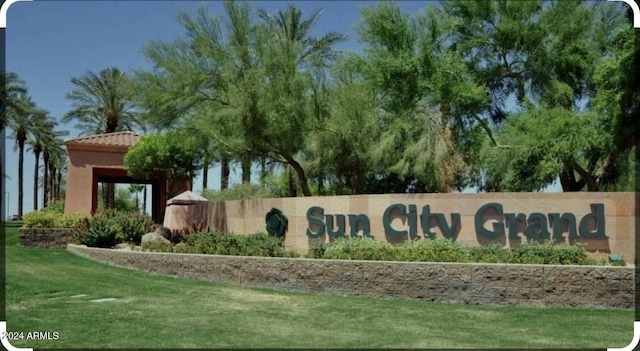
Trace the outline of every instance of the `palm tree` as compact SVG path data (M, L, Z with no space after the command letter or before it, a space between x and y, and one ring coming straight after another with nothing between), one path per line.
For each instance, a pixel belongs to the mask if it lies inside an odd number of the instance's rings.
M18 94L13 106L6 105L6 123L14 132L13 136L16 141L18 149L18 216L22 217L23 211L24 189L23 185L24 177L24 155L25 143L27 139L29 128L31 128L32 121L36 107L27 94Z
M72 101L72 108L61 120L66 123L72 120L77 120L76 127L86 133L109 133L126 130L133 130L140 125L133 103L133 92L126 75L117 68L113 67L101 70L98 74L89 71L79 78L72 78L71 82L76 88L67 94L66 98ZM106 208L113 208L115 204L115 184L107 184L105 202Z
M50 127L48 120L48 112L40 110L34 113L29 130L31 137L27 142L30 146L30 150L34 153L35 160L34 175L34 181L33 185L34 189L33 194L33 210L38 211L38 200L39 178L39 166L40 156L43 150L42 143L46 133L49 133ZM45 168L45 175L46 173L46 166Z
M140 211L139 204L139 199L138 194L142 191L144 190L145 186L140 184L131 184L129 187L129 192L133 194L135 194L135 207L136 211Z
M49 133L45 134L42 143L43 150L44 172L43 182L44 186L43 197L43 207L47 207L49 201L55 199L54 194L57 166L60 162L58 159L65 157L66 153L64 149L64 141L59 137L69 135L68 131L57 131L52 128ZM52 125L54 128L57 122L53 121Z
M5 126L8 122L8 118L11 118L11 114L17 111L25 112L21 103L20 102L20 97L28 92L24 81L21 80L17 74L10 72L2 75L3 83L0 87L2 90L0 93L0 106L4 106L4 109L1 109L2 115L0 119L0 130L3 130Z

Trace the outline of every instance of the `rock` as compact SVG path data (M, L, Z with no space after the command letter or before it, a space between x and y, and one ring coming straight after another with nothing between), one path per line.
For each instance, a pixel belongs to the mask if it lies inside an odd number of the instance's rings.
M169 240L169 239L171 235L171 231L169 228L165 227L158 227L155 231L155 233L159 234L166 239Z
M168 240L162 235L156 232L153 232L142 235L141 244L150 243L170 243L170 241Z

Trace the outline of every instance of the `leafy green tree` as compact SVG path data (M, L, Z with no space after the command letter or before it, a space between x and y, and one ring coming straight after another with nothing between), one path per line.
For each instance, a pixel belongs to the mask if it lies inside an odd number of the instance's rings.
M375 117L380 129L380 137L369 152L375 169L367 183L375 185L373 191L378 192L376 183L391 185L386 191L400 192L447 191L464 186L461 175L467 171L467 162L459 145L475 115L486 103L488 92L475 82L474 77L463 61L463 54L451 46L453 24L442 11L431 9L419 14L404 15L397 4L384 2L374 7L365 7L362 11L363 18L357 28L360 39L365 45L362 55L352 55L346 58L348 64L375 92L375 100L379 110ZM467 151L474 148L467 146Z
M603 5L577 0L544 2L538 1L505 2L499 1L454 1L443 4L444 8L456 24L453 42L461 51L472 73L490 92L491 102L484 111L482 118L489 141L484 147L492 149L483 151L476 161L480 189L492 191L530 191L544 188L559 178L563 191L599 190L601 179L607 178L602 171L611 152L609 141L608 117L601 113L596 118L587 111L595 112L592 102L599 92L594 74L603 58L619 56L611 47L611 34L620 31L622 11L606 9ZM542 113L556 116L557 121L541 118ZM506 101L515 96L515 107L509 107ZM578 130L562 129L560 133L552 128L570 127Z
M190 180L193 173L201 167L201 148L197 147L199 141L192 136L179 132L170 132L165 134L147 135L143 136L133 147L129 149L124 159L124 165L129 175L136 178L147 179L151 177L156 170L165 171L170 181L176 183ZM170 197L176 194L169 194Z

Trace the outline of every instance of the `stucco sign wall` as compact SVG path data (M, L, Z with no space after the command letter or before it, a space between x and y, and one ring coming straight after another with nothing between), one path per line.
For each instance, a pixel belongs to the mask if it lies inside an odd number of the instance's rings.
M215 223L225 223L227 232L244 233L265 232L265 214L273 208L281 209L289 220L285 243L287 247L305 252L311 240L321 240L330 241L340 237L370 237L380 240L394 242L419 238L433 238L444 237L469 245L499 244L508 248L518 247L522 242L531 239L542 241L553 240L574 244L582 244L589 253L602 256L611 253L623 254L627 262L635 260L635 212L634 193L503 193L467 194L391 194L248 200L208 204L209 221L213 227Z

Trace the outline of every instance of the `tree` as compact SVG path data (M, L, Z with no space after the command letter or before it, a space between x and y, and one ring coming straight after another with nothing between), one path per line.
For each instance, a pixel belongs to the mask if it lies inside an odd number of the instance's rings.
M497 191L530 191L543 188L559 178L563 191L598 190L600 179L606 178L603 172L612 156L618 155L608 145L610 117L594 109L593 100L601 93L594 75L602 60L618 56L610 34L620 32L623 17L619 8L577 0L543 2L539 1L506 2L500 1L454 1L442 4L456 25L452 42L461 51L471 72L490 92L491 99L478 121L486 132L486 148L476 160L477 184L482 190ZM564 129L560 132L551 129L560 126L581 127L579 131ZM559 121L546 120L541 114L555 115ZM515 98L515 106L506 103L511 98ZM599 112L599 117L594 117L590 112ZM579 148L562 150L558 147Z
M181 132L170 132L168 133L143 136L133 147L129 149L124 159L124 165L129 175L135 178L148 179L157 171L162 171L166 172L168 180L173 183L177 183L190 180L192 174L198 170L201 166L201 149L197 147L198 141L191 136ZM169 194L170 197L177 194Z
M16 97L15 106L6 106L6 121L8 125L14 132L14 136L18 149L18 216L22 217L23 211L24 190L23 186L24 176L24 150L29 130L36 111L36 106L26 94L21 94Z
M144 187L144 185L138 184L131 184L129 187L129 191L131 194L135 194L135 209L136 211L140 211L138 194L143 191Z
M338 57L333 45L345 39L344 35L337 33L327 33L319 37L311 36L311 32L321 13L319 10L313 12L308 18L304 19L301 11L290 4L285 11L279 11L274 16L260 10L260 16L266 23L265 38L261 41L264 45L262 59L262 71L269 84L268 89L261 89L266 124L259 133L252 133L258 144L257 148L260 154L287 164L294 169L304 196L312 196L304 169L295 156L304 149L309 136L309 131L313 129L314 114L309 108L312 104L309 95L314 94L313 87L323 76L324 70Z
M68 131L57 131L54 129L45 135L42 146L43 146L43 159L45 167L44 180L45 187L44 188L43 207L47 206L48 202L57 199L56 192L56 186L58 181L57 177L58 173L66 161L66 153L63 140L60 137L68 135ZM53 121L52 126L55 127L58 122Z
M365 46L362 54L346 56L344 64L350 67L356 80L366 84L373 92L372 97L377 109L373 117L380 131L378 139L373 143L368 156L373 167L365 182L369 192L447 192L464 186L462 174L468 172L469 157L464 157L464 152L474 148L463 145L465 135L473 125L475 116L486 102L488 93L475 79L463 61L463 54L453 47L451 37L452 22L440 11L432 8L421 14L404 15L396 4L384 2L374 7L366 7L362 9L363 20L357 26L358 36ZM378 184L387 184L382 190Z
M48 111L42 110L38 110L35 114L29 129L29 133L32 137L26 142L30 145L35 157L34 180L34 210L37 210L38 204L39 172L39 163L41 154L43 159L43 197L42 208L47 207L48 200L51 199L51 190L53 187L53 178L55 170L53 158L60 157L60 154L64 154L64 142L59 138L68 135L68 131L59 131L55 129L58 124L56 120L50 116Z
M24 107L21 101L21 97L27 93L27 88L25 83L16 73L10 72L6 73L2 72L1 78L2 80L0 86L2 90L0 93L0 105L2 108L0 111L2 114L0 120L0 131L8 124L12 114L20 112L25 113Z
M113 67L102 70L98 73L88 72L81 76L72 78L71 83L76 87L65 96L72 102L72 110L65 114L62 120L66 122L77 120L76 127L84 133L112 133L117 131L132 130L139 124L133 102L133 89L125 74L118 69ZM109 184L105 187L107 191L106 202L107 208L112 208L114 204L115 184Z

